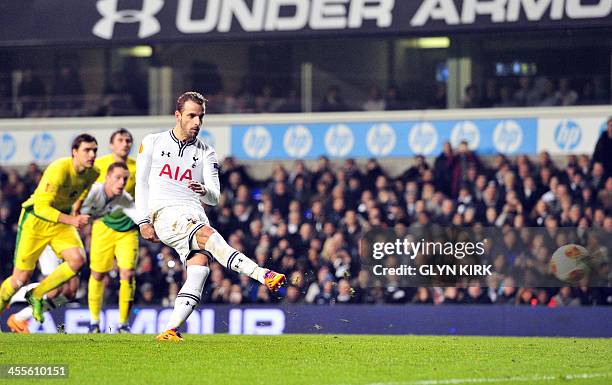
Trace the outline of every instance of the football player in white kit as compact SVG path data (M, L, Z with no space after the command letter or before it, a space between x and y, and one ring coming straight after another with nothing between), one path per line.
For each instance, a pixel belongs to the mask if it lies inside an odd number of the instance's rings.
M94 220L109 214L116 214L119 210L135 221L137 217L133 197L124 190L130 174L127 165L122 162L115 162L108 167L105 183L94 183L80 209L80 214L89 215ZM78 285L78 279L69 281L46 295L44 310L54 309L64 304L75 296ZM18 333L28 333L28 322L32 315L32 308L28 306L8 318L7 323L11 331ZM62 262L48 245L39 258L40 273L44 276L51 274ZM25 293L39 284L33 283L20 289L11 299L11 303L25 301Z
M186 267L187 277L176 298L173 312L164 331L156 337L157 341L179 341L183 339L177 329L182 325L200 301L204 285L210 271L205 251L225 267L248 276L267 286L270 291L277 291L285 282L285 276L259 266L252 260L230 246L210 224L202 204L214 206L218 204L220 192L219 165L214 149L199 139L198 135L205 111L205 98L198 92L187 92L178 97L175 114L176 124L173 129L160 133L147 135L142 141L137 160L136 183L136 206L139 217L138 223L142 237L150 241L161 241L176 250Z

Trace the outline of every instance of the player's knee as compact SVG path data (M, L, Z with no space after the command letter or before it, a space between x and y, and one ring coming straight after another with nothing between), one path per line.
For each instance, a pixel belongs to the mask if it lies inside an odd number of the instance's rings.
M85 263L85 258L81 256L75 256L66 261L72 270L76 272L81 270Z
M131 281L133 279L134 275L134 270L132 269L120 269L120 279L123 280Z
M10 284L14 290L17 290L24 286L28 281L25 279L21 277L18 277L13 274L11 277Z
M208 258L205 254L197 252L199 253L193 253L187 260L187 266L195 265L208 266L209 260L208 262Z
M99 272L91 271L91 274L94 279L98 281L101 281L105 278L106 274L105 272Z
M196 232L196 238L200 249L204 249L205 246L210 236L216 232L215 229L210 226L206 225L200 229Z
M33 272L33 271L26 270L14 269L10 282L12 287L16 290L28 283Z
M62 252L62 257L70 267L75 272L79 271L84 266L85 262L85 257L84 250L77 248L72 248L74 249L69 249Z

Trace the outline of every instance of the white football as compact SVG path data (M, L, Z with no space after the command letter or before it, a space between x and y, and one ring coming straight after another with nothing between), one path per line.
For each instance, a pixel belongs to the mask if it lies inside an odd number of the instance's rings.
M560 280L572 284L576 283L590 274L590 268L587 262L590 258L588 250L581 245L573 244L568 244L557 249L553 254L550 263L551 273Z

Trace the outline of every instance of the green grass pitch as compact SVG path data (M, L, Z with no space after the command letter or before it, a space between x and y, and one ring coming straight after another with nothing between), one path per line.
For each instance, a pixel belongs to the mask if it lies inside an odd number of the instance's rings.
M133 384L189 384L250 385L297 384L320 385L421 385L486 383L523 384L612 384L612 339L532 338L400 336L298 335L270 336L186 335L183 343L156 343L152 335L19 335L4 333L0 335L0 364L68 364L70 376L67 380L0 379L1 384Z

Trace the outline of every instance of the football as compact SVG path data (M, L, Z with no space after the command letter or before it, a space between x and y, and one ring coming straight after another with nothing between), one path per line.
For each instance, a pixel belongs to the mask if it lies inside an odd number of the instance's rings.
M567 283L573 284L578 282L585 277L589 275L590 268L587 262L589 258L589 253L587 249L580 245L574 244L568 244L559 248L553 253L550 264L552 274L560 280Z

